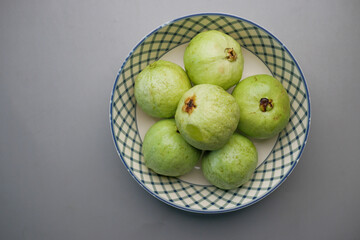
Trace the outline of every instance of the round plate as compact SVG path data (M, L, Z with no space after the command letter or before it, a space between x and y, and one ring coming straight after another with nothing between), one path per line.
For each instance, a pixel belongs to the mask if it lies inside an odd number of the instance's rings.
M110 101L110 122L113 138L118 154L131 175L145 190L158 199L172 206L183 210L200 213L217 213L233 211L246 207L259 201L275 190L290 174L299 160L307 140L310 124L310 102L308 89L303 75L299 66L287 48L273 35L261 27L247 20L235 16L213 13L207 13L188 16L171 21L159 27L144 38L130 53L123 64L116 78ZM183 66L182 60L183 52L187 44L197 33L214 28L231 36L238 41L243 48L244 60L245 64L243 78L256 74L265 73L272 75L281 82L289 94L291 106L291 114L289 122L285 129L277 136L271 139L261 141L252 139L259 153L259 159L258 166L250 181L239 188L231 190L221 190L208 183L201 173L200 164L196 166L192 172L179 178L161 176L148 169L144 164L141 148L143 137L149 127L158 120L148 116L137 106L134 94L134 81L138 73L149 64L160 59L168 60Z

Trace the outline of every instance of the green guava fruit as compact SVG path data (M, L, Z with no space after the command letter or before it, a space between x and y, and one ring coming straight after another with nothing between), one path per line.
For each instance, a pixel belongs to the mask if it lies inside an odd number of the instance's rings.
M240 186L249 181L255 170L257 165L258 159L257 151L253 143L247 138L237 133L234 133L228 142L221 149L214 151L205 153L202 160L202 171L206 179L212 184L221 189L232 189Z
M239 107L234 97L219 86L208 84L201 84L195 86L186 92L182 97L179 102L175 116L176 125L181 134L190 145L202 150L215 150L221 148L229 139L237 127L239 119Z
M212 30L200 33L194 37L186 48L184 55L184 63L186 71L191 81L195 84L212 84L220 86L226 90L240 81L243 71L244 61L240 45L230 36L216 30Z
M188 173L193 169L200 157L201 151L188 144L183 138L178 131L174 119L163 119L152 125L145 135L142 146L142 150L144 157L145 165L156 173L167 176L172 176L176 177Z
M255 75L242 80L235 88L232 94L235 98L240 108L240 118L238 126L238 129L245 134L251 137L259 139L265 139L274 136L284 129L289 121L290 113L290 101L287 93L280 81L269 75L262 74L260 75Z
M191 88L191 83L186 73L181 67L174 63L162 60L158 60L144 68L138 75L135 81L134 92L136 100L139 105L144 112L154 117L163 118L170 118L174 116L178 103L181 97L187 90Z

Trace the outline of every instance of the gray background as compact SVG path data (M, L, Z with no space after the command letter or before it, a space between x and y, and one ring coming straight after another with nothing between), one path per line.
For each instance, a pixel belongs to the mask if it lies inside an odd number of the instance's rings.
M360 167L359 145L360 133L360 46L360 1L218 1L161 1L33 0L0 0L0 239L294 239L360 239L359 207L360 197L359 171ZM294 171L278 189L259 203L240 211L217 215L203 215L184 212L168 206L149 195L130 176L117 155L112 139L109 124L109 105L110 95L118 70L130 51L144 36L163 23L182 16L201 12L223 12L243 17L260 25L278 37L290 50L302 68L309 86L312 106L312 121L309 140L301 159Z

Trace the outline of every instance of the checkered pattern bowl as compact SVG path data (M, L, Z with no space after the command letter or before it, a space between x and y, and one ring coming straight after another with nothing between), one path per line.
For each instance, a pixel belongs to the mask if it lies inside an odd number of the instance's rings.
M244 208L261 200L275 190L292 172L299 160L307 140L310 124L310 102L308 89L303 75L299 66L287 48L274 36L266 30L254 23L238 17L222 14L197 14L176 19L161 26L142 39L130 53L123 64L116 78L110 101L110 122L113 138L118 154L131 175L145 190L158 199L172 206L183 210L200 213L219 213L232 211ZM210 185L204 186L183 181L177 178L160 176L150 170L144 165L143 156L141 151L142 143L137 126L136 105L134 94L134 80L139 72L149 64L157 60L169 51L182 44L189 42L197 33L214 28L231 36L238 41L240 45L253 53L264 62L275 78L281 81L289 95L291 103L291 117L288 125L280 134L274 147L270 154L256 170L251 180L239 188L231 190L222 190Z

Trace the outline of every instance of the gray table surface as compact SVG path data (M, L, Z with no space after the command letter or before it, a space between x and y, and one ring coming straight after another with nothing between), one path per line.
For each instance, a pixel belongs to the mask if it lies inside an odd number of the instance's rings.
M89 1L1 0L0 5L0 239L224 239L360 239L360 180L360 142L360 46L360 1L238 1L154 1ZM274 192L258 203L245 209L230 213L214 215L193 214L170 207L149 195L130 176L116 153L109 126L109 105L110 95L118 70L132 48L147 34L163 23L182 16L202 12L221 12L236 15L255 22L270 31L284 43L296 58L304 73L310 90L312 110L312 122L308 142L298 165L286 181Z

